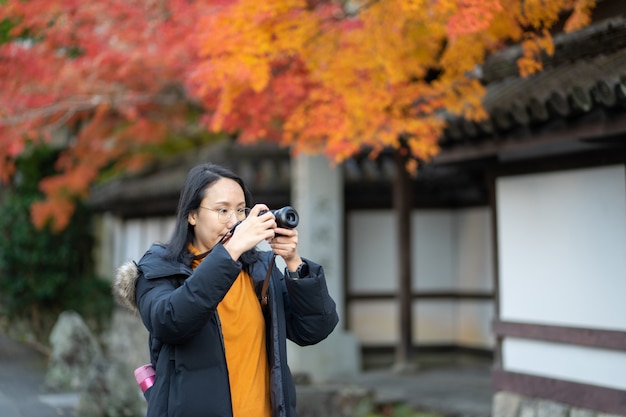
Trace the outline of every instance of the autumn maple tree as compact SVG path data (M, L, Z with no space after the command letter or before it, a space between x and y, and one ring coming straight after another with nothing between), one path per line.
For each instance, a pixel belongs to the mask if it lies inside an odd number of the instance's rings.
M408 171L415 170L416 161L429 159L438 152L437 140L445 127L446 115L458 115L472 119L487 117L480 103L485 90L475 72L488 55L512 43L521 43L523 53L518 63L522 77L540 70L542 53L552 54L551 28L564 20L566 32L588 25L595 0L325 0L91 0L7 0L0 8L0 91L0 173L5 181L12 175L13 158L42 141L58 141L65 150L58 162L59 175L43 179L40 186L48 198L32 207L33 220L41 226L50 218L56 228L63 228L72 212L72 198L85 196L103 168L115 165L123 169L138 165L163 142L179 140L202 131L235 133L242 142L271 140L300 152L322 153L337 163L367 147L374 154L387 147L406 150Z

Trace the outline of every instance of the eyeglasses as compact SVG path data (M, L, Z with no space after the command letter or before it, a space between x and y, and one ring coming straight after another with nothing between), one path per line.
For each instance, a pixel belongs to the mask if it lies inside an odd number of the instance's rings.
M222 223L227 223L231 218L234 214L239 222L240 221L244 220L248 215L251 209L247 208L227 209L226 208L214 209L202 206L198 206L200 207L217 213L218 219Z

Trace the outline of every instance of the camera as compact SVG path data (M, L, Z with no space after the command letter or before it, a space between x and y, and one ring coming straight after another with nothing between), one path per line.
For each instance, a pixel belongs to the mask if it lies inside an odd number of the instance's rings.
M286 206L282 208L275 210L269 210L275 216L276 220L277 226L281 228L293 229L298 226L299 220L299 216L296 210L290 206ZM267 210L263 210L258 214L261 215L267 212Z

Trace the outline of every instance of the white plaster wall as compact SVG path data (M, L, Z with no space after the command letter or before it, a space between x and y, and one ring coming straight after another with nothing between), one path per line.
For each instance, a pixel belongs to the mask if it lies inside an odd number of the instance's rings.
M456 247L456 270L454 275L458 277L457 290L462 291L490 292L494 290L493 243L491 221L491 211L486 207L477 207L455 211L454 224ZM491 330L491 324L495 317L495 303L482 300L461 300L456 304L457 308L455 338L458 343L464 346L492 349L495 345L495 338Z
M439 300L425 300L418 302L413 301L413 327L412 331L413 343L418 343L421 345L447 345L456 343L455 331L457 324L457 307L455 301Z
M490 221L488 207L453 210L415 210L412 214L412 257L413 291L443 292L466 291L490 292L493 288L493 274ZM389 210L352 211L348 216L349 292L370 294L396 292L398 287L397 246L393 212ZM454 301L433 299L413 302L413 328L414 342L422 344L461 344L467 346L492 348L493 342L490 327L494 312L493 303L488 301ZM349 307L350 328L364 345L377 345L394 344L399 340L398 325L398 303L391 301L353 301Z
M351 330L363 345L376 346L395 345L399 339L399 304L392 300L369 300L367 301L356 301L350 304L349 309L350 314L353 318ZM435 301L429 300L418 303L414 302L412 307L414 320L412 331L414 343L425 344L449 344L453 342L456 326L456 307L452 301Z
M114 225L115 230L113 242L114 248L114 253L112 269L115 270L123 263L130 259L127 255L126 243L125 238L126 234L124 231L124 220L116 218Z
M96 239L94 247L94 254L95 268L98 276L104 278L111 280L114 275L115 268L118 259L117 254L116 233L119 229L119 224L120 220L116 217L108 213L94 217L94 234Z
M144 229L144 222L141 218L137 220L129 220L123 223L123 237L125 244L123 253L126 257L126 260L134 260L138 261L141 256L148 248L147 243L143 235Z
M369 300L367 301L357 301L349 303L349 315L352 319L349 324L350 329L362 345L394 345L399 339L399 314L398 316L399 309L396 302L389 300Z
M486 207L476 207L455 211L454 222L456 249L456 258L454 275L458 277L457 288L461 290L474 291L492 291L494 286L493 249L491 219L491 211Z
M489 302L474 300L462 300L457 303L456 308L456 318L455 339L458 344L468 347L483 348L493 349L495 345L495 338L491 330L491 324L495 317L495 308L493 302Z
M412 269L412 279L413 291L419 290L424 291L448 291L457 289L459 278L456 274L457 252L456 230L454 222L456 214L454 210L420 210L412 212L412 258L413 262Z
M626 212L626 175L624 166L610 166L553 173L501 178L497 181L498 222L498 241L500 253L500 274L501 320L611 330L626 330ZM626 390L626 352L511 338L506 338L502 347L503 366L506 370Z
M390 237L395 229L394 220L388 210L370 210L350 213L348 217L348 240L347 251L350 262L349 267L350 278L348 292L371 293L396 291L398 287L398 269L395 257L398 252L397 240Z
M626 211L626 178L624 166L611 166L552 173L500 178L497 182L498 228L501 320L618 330L626 330Z
M115 236L114 250L115 256L113 257L114 263L113 268L116 268L125 262L131 260L138 261L148 248L154 243L168 241L172 233L176 218L172 216L166 217L144 218L124 220L118 220L111 225L118 231L114 234Z
M626 352L545 342L511 338L507 338L503 343L503 368L509 371L559 379L623 390L626 390Z

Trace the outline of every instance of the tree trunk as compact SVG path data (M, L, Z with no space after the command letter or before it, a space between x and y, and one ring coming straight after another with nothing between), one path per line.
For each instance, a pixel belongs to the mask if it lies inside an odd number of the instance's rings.
M399 148L395 155L397 174L394 181L393 190L393 208L396 215L396 222L398 241L398 252L397 261L399 277L398 288L398 297L400 312L400 338L396 353L396 367L403 368L410 366L413 359L412 348L412 295L411 272L411 178L405 167L408 153L407 149Z

